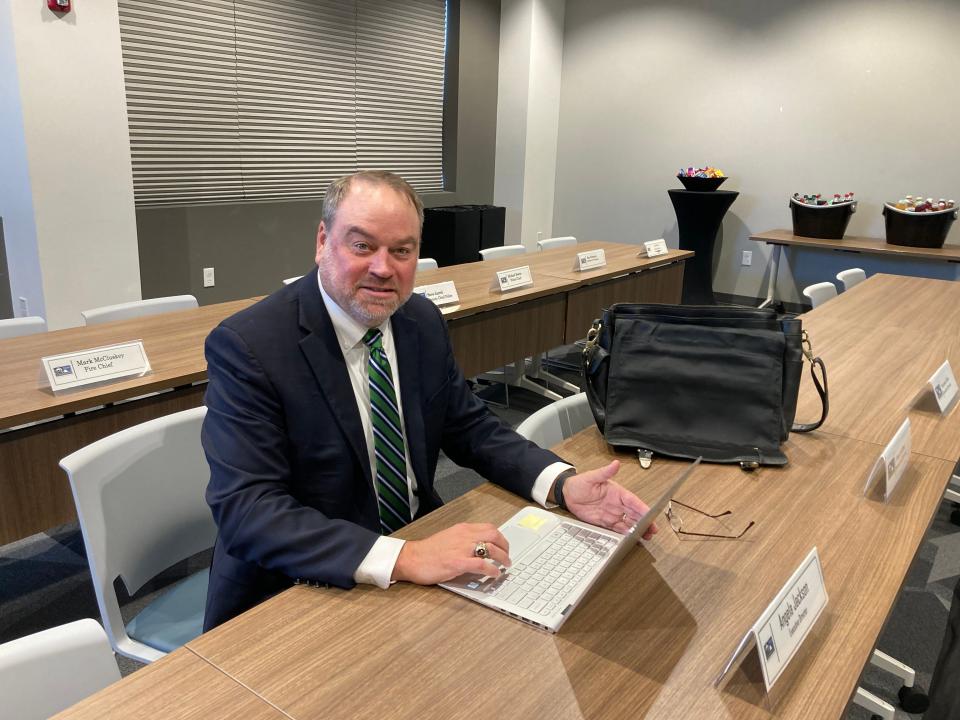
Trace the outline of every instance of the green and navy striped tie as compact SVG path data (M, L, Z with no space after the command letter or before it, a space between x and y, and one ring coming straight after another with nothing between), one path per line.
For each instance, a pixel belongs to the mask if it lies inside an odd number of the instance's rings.
M369 349L368 376L369 380L371 420L373 429L376 466L376 481L381 529L383 534L390 534L410 522L410 515L403 432L390 365L382 346L382 333L378 328L368 330L362 340Z

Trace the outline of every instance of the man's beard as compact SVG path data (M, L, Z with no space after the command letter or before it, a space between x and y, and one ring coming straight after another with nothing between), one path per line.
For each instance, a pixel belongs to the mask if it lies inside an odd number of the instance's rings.
M366 303L359 300L358 295L361 286L356 285L351 288L351 292L341 293L342 286L335 281L337 274L326 254L321 256L319 266L321 278L324 282L324 287L328 294L354 319L368 327L375 327L381 325L409 299L409 295L402 297L398 292L394 299L383 303L372 302ZM378 287L376 283L366 282L373 287ZM396 289L389 285L384 287L391 289Z

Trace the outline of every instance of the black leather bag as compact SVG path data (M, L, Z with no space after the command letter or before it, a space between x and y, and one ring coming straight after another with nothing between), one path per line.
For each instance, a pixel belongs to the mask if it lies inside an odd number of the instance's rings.
M606 310L590 331L583 355L583 372L588 400L600 431L611 445L638 449L642 460L652 453L722 463L740 463L744 469L788 463L780 446L792 432L808 432L821 426L828 413L827 378L822 360L814 357L799 318L780 318L773 310L738 307L643 304L616 304ZM822 416L815 424L794 425L804 355L811 361L811 372L822 401ZM819 366L822 382L814 370Z

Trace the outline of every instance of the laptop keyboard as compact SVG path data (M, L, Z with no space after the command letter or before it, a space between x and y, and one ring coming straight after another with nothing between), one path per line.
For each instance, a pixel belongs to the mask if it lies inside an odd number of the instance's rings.
M617 545L617 541L605 535L571 524L562 523L534 546L517 562L497 578L470 583L467 587L518 605L533 612L549 615L565 608L565 603L570 593Z

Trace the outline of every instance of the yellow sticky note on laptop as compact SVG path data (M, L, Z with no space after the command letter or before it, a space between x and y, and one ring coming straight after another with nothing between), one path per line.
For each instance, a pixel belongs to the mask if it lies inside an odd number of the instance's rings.
M520 519L517 523L520 526L535 531L539 530L543 526L547 519L533 514L528 514Z

